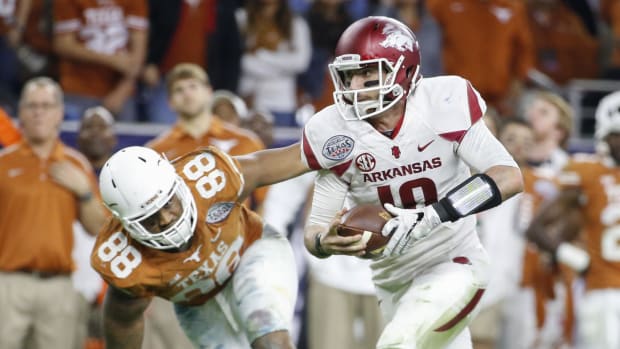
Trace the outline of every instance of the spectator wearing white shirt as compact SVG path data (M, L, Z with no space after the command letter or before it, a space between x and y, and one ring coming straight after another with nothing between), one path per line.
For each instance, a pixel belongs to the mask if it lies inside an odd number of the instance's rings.
M311 56L311 39L309 27L303 18L295 15L291 12L286 1L282 0L263 1L253 0L248 2L245 8L237 13L237 20L245 47L241 62L241 74L238 92L246 101L252 109L267 110L274 114L277 126L296 126L295 117L295 111L297 107L296 85L297 75L303 73L309 65Z

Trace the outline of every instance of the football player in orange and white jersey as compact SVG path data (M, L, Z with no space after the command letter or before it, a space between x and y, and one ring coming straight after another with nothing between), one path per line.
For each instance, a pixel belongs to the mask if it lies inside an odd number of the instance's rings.
M602 99L596 111L596 138L600 142L599 153L594 155L576 154L559 177L560 183L564 189L559 197L547 206L534 221L535 229L530 229L529 234L539 247L551 253L558 261L572 264L573 268L584 273L585 293L576 310L577 324L577 340L580 348L612 349L620 347L620 266L620 148L620 92L615 92ZM576 241L584 245L587 255L574 248L569 241Z
M520 119L507 119L502 122L498 137L520 166L524 185L523 192L506 201L496 208L484 212L479 215L481 238L491 257L493 275L480 306L489 308L476 319L475 328L484 335L491 328L502 327L496 333L501 340L500 348L509 349L550 348L557 341L556 336L546 336L549 331L545 326L545 301L554 294L553 284L555 277L552 266L541 261L537 249L533 244L526 241L524 233L543 202L551 200L557 193L553 172L550 168L534 167L527 164L534 142L535 134L531 125ZM487 342L488 347L495 347L494 343Z
M197 348L294 348L289 333L297 290L295 264L290 246L285 238L263 223L259 216L240 203L259 185L270 184L304 172L308 168L293 165L299 161L299 144L275 151L268 150L241 157L233 158L212 147L188 153L171 163L153 150L142 147L128 147L117 152L105 163L100 176L100 185L103 201L114 216L99 234L91 256L92 265L110 285L104 308L105 340L108 348L140 348L143 334L143 314L152 297L156 296L172 301L182 328Z

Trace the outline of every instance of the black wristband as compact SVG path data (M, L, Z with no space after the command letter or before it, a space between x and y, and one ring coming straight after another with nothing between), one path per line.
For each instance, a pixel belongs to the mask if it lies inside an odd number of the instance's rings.
M323 250L322 246L321 245L321 241L322 233L319 233L315 235L315 248L316 256L320 258L325 258L330 256L330 254Z
M445 222L448 221L453 222L461 218L457 211L453 207L447 199L446 196L440 200L432 205L435 210L440 218L441 222Z

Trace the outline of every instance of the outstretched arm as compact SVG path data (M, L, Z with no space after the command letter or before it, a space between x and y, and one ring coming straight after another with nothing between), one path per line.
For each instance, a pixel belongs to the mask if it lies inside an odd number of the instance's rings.
M245 198L256 188L260 186L268 185L286 180L300 175L311 170L302 160L301 157L300 142L286 147L263 150L240 156L234 156L240 165L240 169L244 178L244 189L241 198Z
M122 291L110 286L107 291L103 309L104 325L104 332L106 348L123 349L140 349L142 345L144 326L144 319L143 314L150 302L150 298L138 298L130 296Z

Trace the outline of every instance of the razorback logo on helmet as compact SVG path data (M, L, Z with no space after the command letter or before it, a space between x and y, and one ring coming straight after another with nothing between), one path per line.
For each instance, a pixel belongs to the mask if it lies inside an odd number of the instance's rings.
M354 140L348 136L342 135L337 135L328 139L325 144L322 150L322 155L328 159L336 161L344 159L353 151L354 145Z
M356 157L355 162L356 166L359 170L363 172L367 172L371 171L375 168L376 162L376 160L371 154L367 153L362 153Z
M219 223L227 218L232 210L234 203L230 202L218 202L210 207L207 213L206 222L209 224Z
M396 49L400 51L412 51L414 47L414 40L409 35L405 35L400 28L394 25L387 23L383 30L383 34L387 36L383 41L379 43L383 48L391 47Z

